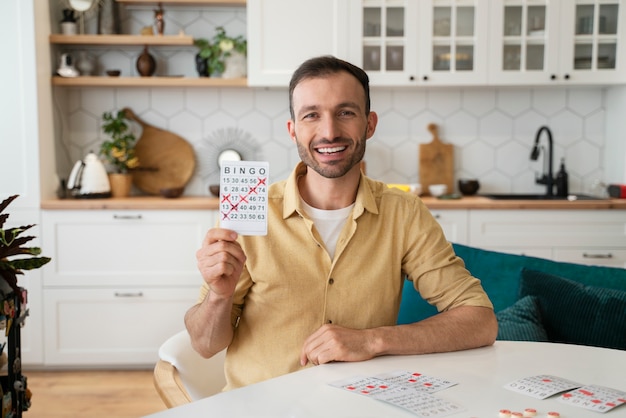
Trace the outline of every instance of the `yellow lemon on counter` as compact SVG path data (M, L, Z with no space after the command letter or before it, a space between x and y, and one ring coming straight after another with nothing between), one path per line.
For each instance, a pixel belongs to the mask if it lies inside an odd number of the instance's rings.
M396 188L406 192L410 192L411 190L411 189L410 185L404 184L388 184L386 185L390 188Z

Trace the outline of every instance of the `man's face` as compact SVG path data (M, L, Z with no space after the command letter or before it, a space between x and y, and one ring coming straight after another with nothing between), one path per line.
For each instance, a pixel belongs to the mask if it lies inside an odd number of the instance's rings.
M377 119L375 113L365 114L365 93L359 81L345 71L320 78L312 78L301 81L293 91L293 104L295 119L288 122L289 134L297 145L300 158L309 167L322 176L328 178L337 178L342 176L362 160L366 148L365 143L374 133Z

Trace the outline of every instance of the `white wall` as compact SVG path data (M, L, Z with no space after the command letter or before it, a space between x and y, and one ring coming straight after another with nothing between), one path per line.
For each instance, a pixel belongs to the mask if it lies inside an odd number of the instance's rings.
M32 147L38 143L37 96L35 77L36 69L34 35L34 14L32 1L16 0L7 0L3 2L3 22L0 26L0 49L3 55L2 64L0 68L0 125L2 129L0 136L0 197L15 194L21 195L10 207L39 208L39 166L37 148Z
M613 183L620 184L626 184L626 86L618 86L610 89L607 95L606 106L607 111L606 134L607 147L605 149L605 181L609 184Z

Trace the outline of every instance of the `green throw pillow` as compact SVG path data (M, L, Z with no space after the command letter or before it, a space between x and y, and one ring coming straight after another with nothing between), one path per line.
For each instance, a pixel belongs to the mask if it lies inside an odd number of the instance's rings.
M550 341L596 346L626 350L626 292L619 290L587 285L543 272L523 268L521 275L520 296L534 296L538 299L544 326Z
M518 301L513 305L497 313L496 315L498 322L498 340L527 341L539 341L544 342L548 341L548 336L543 326L540 309L537 296L526 296Z

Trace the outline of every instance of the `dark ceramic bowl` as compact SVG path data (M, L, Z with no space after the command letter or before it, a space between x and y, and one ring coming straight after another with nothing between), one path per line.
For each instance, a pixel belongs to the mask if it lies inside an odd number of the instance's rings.
M480 185L478 180L474 179L458 179L458 186L459 190L463 195L468 196L476 194L479 189Z
M219 184L209 185L209 190L212 195L216 197L219 197L220 191L220 186Z
M185 188L183 187L173 187L171 188L164 188L160 189L160 193L162 197L169 198L176 198L180 197L183 193Z
M107 70L106 73L107 75L112 77L116 77L120 76L121 72L120 70Z

